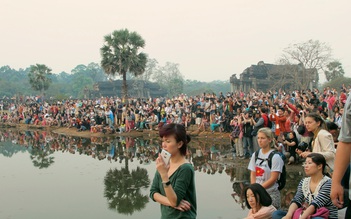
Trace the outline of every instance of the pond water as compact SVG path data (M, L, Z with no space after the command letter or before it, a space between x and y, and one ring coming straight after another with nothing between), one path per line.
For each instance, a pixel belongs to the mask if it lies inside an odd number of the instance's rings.
M149 219L160 218L160 206L148 197L150 185L156 170L154 160L159 149L159 139L145 138L120 137L92 138L88 139L75 137L70 137L42 131L23 131L0 129L0 191L1 197L0 218L46 218L136 218ZM195 168L198 209L198 218L211 219L242 218L246 216L248 211L244 203L242 188L248 183L249 173L246 168L248 160L226 162L231 155L231 146L229 140L203 139L193 139L190 148L188 158ZM300 171L289 171L286 187L282 191L282 202L285 207L292 197L299 181L302 177Z

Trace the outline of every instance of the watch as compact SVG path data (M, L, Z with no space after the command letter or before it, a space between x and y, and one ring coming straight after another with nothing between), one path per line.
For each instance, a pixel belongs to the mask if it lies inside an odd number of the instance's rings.
M165 182L162 182L162 183L164 187L167 187L172 183L169 181Z

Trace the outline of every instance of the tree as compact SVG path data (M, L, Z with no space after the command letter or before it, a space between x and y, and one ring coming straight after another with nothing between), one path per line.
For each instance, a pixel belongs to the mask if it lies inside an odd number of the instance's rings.
M184 80L184 76L180 73L179 68L179 64L178 64L167 62L164 66L160 67L153 75L153 79L160 85L160 87L164 88L167 90L168 96L173 96L183 92Z
M334 62L330 62L326 67L327 67L327 70L325 70L325 74L327 81L330 81L339 77L345 76L344 75L345 73L341 63L338 61L332 61Z
M100 49L102 58L101 65L104 70L106 74L113 76L117 74L121 75L123 78L122 92L125 99L128 95L128 90L126 81L126 77L127 71L135 76L143 74L144 73L147 60L147 54L138 51L145 47L145 42L139 34L135 32L130 32L126 29L122 30L114 31L113 33L105 36L104 39L104 46Z
M93 63L89 63L87 66L82 64L76 66L71 72L74 74L79 74L77 73L83 74L87 77L90 77L94 82L101 81L107 81L107 78L103 70L99 65L99 64L92 62Z
M51 83L51 79L49 78L52 74L51 72L52 70L45 65L41 64L35 64L37 65L33 65L30 67L30 71L28 75L31 86L34 90L39 91L40 91L42 98L44 94L44 91L48 89Z
M301 89L305 89L309 87L312 83L317 84L319 80L318 72L324 69L330 60L331 56L331 48L325 43L321 42L317 40L308 40L308 41L301 43L291 45L283 50L283 53L279 61L279 64L292 66L299 64L304 68L298 69L303 71L298 74L298 77L296 77L296 71L292 72L293 73L287 72L281 75L292 74L292 78L293 77L300 81L301 85Z
M335 78L327 82L322 85L323 88L327 87L336 88L340 88L344 86L342 85L347 85L351 84L351 78L346 77L342 76Z

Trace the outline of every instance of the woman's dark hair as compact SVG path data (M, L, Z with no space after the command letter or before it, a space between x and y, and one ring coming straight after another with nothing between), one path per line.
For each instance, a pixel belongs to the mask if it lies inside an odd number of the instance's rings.
M326 129L326 125L324 120L323 119L319 114L315 113L310 113L305 117L309 117L313 119L314 121L319 122L320 122L320 127L324 129Z
M186 131L184 125L172 123L171 124L167 124L162 127L159 131L159 135L162 139L165 136L174 136L177 142L177 143L182 141L183 143L182 147L180 149L180 153L184 156L186 155L187 149L187 145L191 140L190 136L186 134Z
M326 125L328 131L333 130L338 130L339 128L337 124L333 122L329 121L328 122L327 120Z
M293 134L293 138L291 139L295 139L296 138L297 140L297 136L295 132L296 131L291 131L290 133L289 131L289 135L291 132ZM288 135L287 137L289 137Z
M322 164L322 171L323 175L326 175L325 168L327 164L326 165L326 160L324 156L322 154L316 153L311 153L305 158L311 158L312 162L316 164L317 166L321 164Z
M251 209L247 199L247 190L250 189L254 195L256 200L256 204L257 202L262 206L269 206L272 204L272 200L270 195L267 193L266 189L261 186L261 185L257 183L253 183L246 187L244 191L245 197L245 201L248 208L249 209Z

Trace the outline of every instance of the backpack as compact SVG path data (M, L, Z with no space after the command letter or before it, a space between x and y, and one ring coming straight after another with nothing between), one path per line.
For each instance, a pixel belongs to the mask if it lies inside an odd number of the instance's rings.
M268 128L272 128L273 126L272 122L269 118L268 120L267 128L268 126Z
M264 120L264 127L272 128L273 126L272 122L268 117L267 115L263 116L262 114L262 116Z
M286 171L285 162L282 169L282 173L280 175L279 179L277 181L278 185L278 189L281 190L285 187L286 181ZM279 155L276 151L272 151L269 155L267 159L263 159L258 157L260 149L255 152L255 163L258 159L262 160L262 162L266 160L268 163L269 168L271 169L272 165L272 159L275 154L277 154Z

